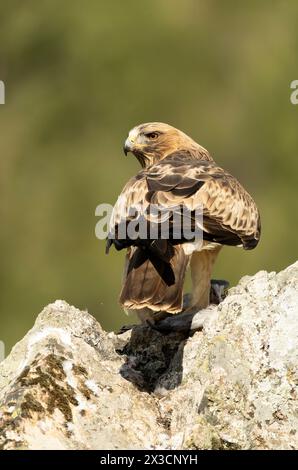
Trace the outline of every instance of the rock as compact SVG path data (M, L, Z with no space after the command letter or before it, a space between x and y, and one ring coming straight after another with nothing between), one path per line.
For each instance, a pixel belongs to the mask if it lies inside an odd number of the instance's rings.
M253 276L243 278L220 305L210 307L204 311L204 328L188 338L178 332L165 335L148 327L140 326L119 335L105 332L92 316L60 301L51 304L39 315L33 328L0 365L0 448L9 449L298 449L297 387L298 381L298 262L278 274L262 271Z

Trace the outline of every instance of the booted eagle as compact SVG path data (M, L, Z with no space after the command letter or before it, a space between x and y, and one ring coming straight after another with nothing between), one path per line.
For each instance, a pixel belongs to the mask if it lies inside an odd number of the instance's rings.
M193 286L190 309L198 311L208 306L210 297L211 274L213 265L223 245L240 246L247 250L253 249L258 244L260 237L260 218L258 209L253 199L233 176L217 165L207 150L181 131L164 123L152 122L134 127L129 133L124 145L124 151L126 155L130 152L137 158L143 169L128 181L114 207L107 244L107 252L112 244L118 250L127 249L126 261L120 298L121 305L127 310L136 310L140 317L152 316L157 318L158 312L179 313L183 308L183 286L187 269L190 265ZM169 232L166 237L157 229L154 237L129 236L129 230L123 232L132 221L137 225L151 222L158 229L162 226L162 216L153 218L149 211L153 205L163 209L169 209L167 219L169 226ZM173 207L187 210L188 216L193 228L196 224L201 228L202 240L186 238L182 235L176 236L175 217L170 213ZM194 214L197 208L201 208L202 216L198 222Z

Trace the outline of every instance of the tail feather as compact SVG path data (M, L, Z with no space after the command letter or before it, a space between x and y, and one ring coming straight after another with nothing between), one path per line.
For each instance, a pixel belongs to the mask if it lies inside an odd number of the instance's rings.
M189 260L189 256L185 254L182 245L171 247L171 259L166 261L158 256L157 253L137 247L132 248L127 256L127 265L124 275L123 286L120 297L120 302L122 306L128 309L139 309L148 308L154 311L167 311L173 313L177 313L182 310L183 296L183 287L185 275Z

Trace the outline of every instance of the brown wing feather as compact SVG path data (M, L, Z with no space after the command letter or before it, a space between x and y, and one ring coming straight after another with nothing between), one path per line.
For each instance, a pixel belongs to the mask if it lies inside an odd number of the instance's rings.
M139 212L135 217L146 216L146 211L150 204L156 204L165 208L175 205L186 206L190 211L194 211L199 205L203 205L203 211L204 217L203 221L204 239L228 245L236 245L243 244L244 248L253 248L257 244L260 237L260 216L256 205L251 197L234 177L212 162L185 159L185 155L175 153L160 162L141 172L128 182L115 206L111 223L111 227L115 227L128 216L129 212L138 208Z
M204 239L228 245L236 245L243 244L244 248L253 248L257 244L260 237L260 216L255 202L235 178L212 162L199 162L195 160L185 161L184 157L179 158L179 154L175 153L147 170L147 182L149 191L146 198L152 203L167 207L171 205L184 205L190 210L195 210L199 205L203 205L203 211L204 217L203 221Z

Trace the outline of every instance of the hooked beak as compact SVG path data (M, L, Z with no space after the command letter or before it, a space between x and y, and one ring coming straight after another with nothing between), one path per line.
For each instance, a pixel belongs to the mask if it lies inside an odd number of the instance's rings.
M125 155L127 156L127 154L133 150L133 141L129 138L127 138L124 144L123 149Z

